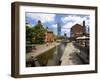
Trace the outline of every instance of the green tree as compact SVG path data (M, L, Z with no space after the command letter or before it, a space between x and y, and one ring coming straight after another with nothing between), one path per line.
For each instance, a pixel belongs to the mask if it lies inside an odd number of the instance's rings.
M35 34L32 30L32 27L28 26L26 26L26 43L33 43L33 38Z
M43 26L42 24L38 24L36 25L32 28L33 33L34 31L35 43L36 43L40 44L44 42L43 36L44 38L44 32L45 34L46 30Z
M47 31L43 26L41 23L39 23L34 26L26 25L26 41L27 45L28 43L32 44L32 43L36 44L40 44L44 43L44 38L46 30Z

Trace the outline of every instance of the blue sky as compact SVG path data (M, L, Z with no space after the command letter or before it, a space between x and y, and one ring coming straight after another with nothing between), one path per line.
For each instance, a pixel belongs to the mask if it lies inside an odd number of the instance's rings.
M59 23L61 27L61 35L64 35L65 32L69 38L70 36L70 30L72 26L76 24L80 24L83 25L83 23L81 22L85 21L85 24L87 28L89 27L90 23L90 16L89 15L79 14L56 14L42 13L27 12L26 13L25 15L26 23L28 23L33 26L36 25L38 20L41 20L42 23L45 28L47 27L51 30L56 34L57 34L57 26L58 28L57 23Z

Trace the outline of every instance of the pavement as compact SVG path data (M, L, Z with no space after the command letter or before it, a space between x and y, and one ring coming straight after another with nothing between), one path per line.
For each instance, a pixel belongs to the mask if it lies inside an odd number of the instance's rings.
M78 56L76 55L80 53L80 50L74 47L73 43L71 41L69 44L68 42L62 57L61 58L61 62L62 60L61 65L69 65L82 64L82 62Z

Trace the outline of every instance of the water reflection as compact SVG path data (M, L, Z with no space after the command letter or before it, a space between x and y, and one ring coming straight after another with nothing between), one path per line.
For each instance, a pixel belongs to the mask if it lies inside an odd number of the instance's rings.
M53 66L60 65L61 62L60 59L62 57L66 44L67 43L59 43L61 44L57 46L50 50L49 50L46 52L38 56L37 58L40 64L40 66Z
M56 53L54 57L56 58L53 60L55 63L55 65L60 65L61 63L61 61L60 60L63 54L65 49L66 43L60 43L60 45L59 45L54 49L56 49Z

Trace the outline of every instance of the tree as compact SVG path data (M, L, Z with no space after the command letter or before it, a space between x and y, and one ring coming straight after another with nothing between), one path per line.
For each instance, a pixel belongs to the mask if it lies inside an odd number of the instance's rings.
M46 30L43 26L42 24L39 24L35 25L32 29L33 33L34 31L35 43L39 43L40 44L44 42L44 35L46 31Z
M41 23L41 21L39 21L37 22L39 23L34 26L26 25L26 43L34 44L32 43L36 44L40 44L44 43L44 38L46 30L47 31L43 26Z
M26 43L32 43L32 39L34 35L33 31L32 33L32 28L28 26L26 26Z

